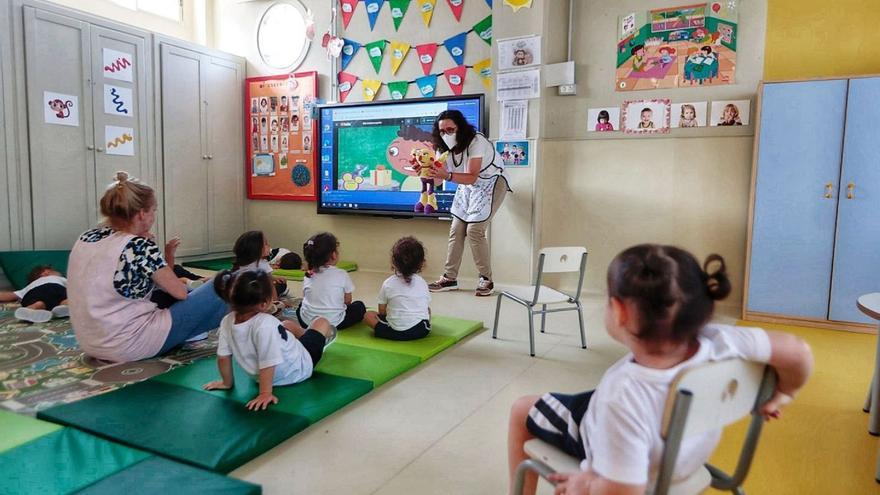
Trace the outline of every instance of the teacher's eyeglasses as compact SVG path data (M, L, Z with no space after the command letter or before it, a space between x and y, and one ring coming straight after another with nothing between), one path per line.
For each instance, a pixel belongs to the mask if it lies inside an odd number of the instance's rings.
M439 129L439 130L441 134L450 135L456 134L458 128L454 127L447 127L445 128Z

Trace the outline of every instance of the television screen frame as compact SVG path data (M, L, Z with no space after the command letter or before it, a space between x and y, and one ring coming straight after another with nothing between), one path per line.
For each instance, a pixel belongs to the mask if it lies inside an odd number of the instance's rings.
M393 106L411 104L419 104L478 99L480 107L478 113L478 124L477 128L480 133L486 134L488 123L488 108L485 94L466 94L468 95L434 97L430 98L395 100L388 100L369 102L358 102L339 104L323 104L317 106L317 121L319 137L322 142L321 134L324 128L323 115L325 109L332 109L371 106ZM453 216L448 212L436 212L431 214L417 213L413 211L402 211L377 209L324 207L324 190L321 186L320 175L323 171L322 147L315 147L319 154L317 162L318 190L316 205L317 214L324 215L351 215L399 218L403 219L420 218L450 220Z

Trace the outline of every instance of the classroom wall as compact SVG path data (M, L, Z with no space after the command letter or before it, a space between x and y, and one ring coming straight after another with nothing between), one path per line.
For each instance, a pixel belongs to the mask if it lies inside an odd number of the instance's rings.
M204 31L205 17L205 0L182 0L183 6L183 15L180 23L149 13L129 10L108 0L49 0L47 1L68 7L147 30L193 42L202 43L206 40L198 34Z
M340 215L317 215L315 202L248 201L248 227L265 231L273 244L300 251L303 243L312 234L321 231L332 231L340 238L342 257L357 261L363 270L389 271L389 248L395 239L412 234L422 240L428 250L427 279L442 274L450 222L418 219L406 220ZM529 280L532 263L532 238L536 229L534 197L535 168L510 171L509 178L515 194L509 195L493 223L491 232L494 278L501 283L525 284ZM466 1L460 24L455 20L446 2L438 2L429 30L425 28L414 1L410 7L398 31L394 30L387 1L380 13L374 31L370 31L364 5L360 3L348 29L344 30L339 19L339 35L364 43L380 39L408 41L413 45L430 41L438 42L468 29L491 12L483 0ZM254 42L259 19L268 4L264 2L218 2L213 5L208 37L214 41L214 47L246 57L249 76L274 74L279 71L264 66ZM318 70L320 97L326 99L330 96L331 64L320 44L320 38L329 28L331 2L324 0L303 0L304 4L311 9L316 25L316 40L299 71ZM500 9L500 1L494 8L494 35L499 38L534 32L533 26L542 26L544 22L543 0L536 0L533 8L524 10L514 16L509 8ZM392 77L387 49L381 72L377 77L363 47L346 70L362 77L390 80L411 80L423 74L414 50L410 52L397 74ZM464 63L471 64L490 56L490 47L472 33L468 35ZM469 71L465 81L464 94L484 93L485 89L473 72ZM432 72L440 72L454 63L444 48L439 47ZM460 277L466 280L478 277L467 248ZM485 95L490 108L490 137L498 134L493 91ZM530 138L538 135L540 103L534 99L530 106L534 116L530 124ZM437 96L452 94L442 76L438 81ZM349 95L347 102L362 101L360 82ZM417 86L410 85L408 98L419 97ZM383 87L377 99L388 100L387 88Z
M765 80L776 80L872 74L880 74L880 46L877 29L880 24L880 11L877 0L772 0L768 6L765 63Z

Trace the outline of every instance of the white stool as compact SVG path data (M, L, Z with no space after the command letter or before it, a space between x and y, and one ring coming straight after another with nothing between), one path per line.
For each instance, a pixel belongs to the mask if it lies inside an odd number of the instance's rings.
M875 353L875 366L871 384L865 404L864 410L870 413L868 430L871 435L880 436L880 380L878 380L878 370L880 370L880 333L878 333L878 339L877 350ZM869 317L874 319L880 321L880 293L869 293L859 297L857 301L857 308ZM875 474L875 480L880 484L880 455L878 455L877 464Z

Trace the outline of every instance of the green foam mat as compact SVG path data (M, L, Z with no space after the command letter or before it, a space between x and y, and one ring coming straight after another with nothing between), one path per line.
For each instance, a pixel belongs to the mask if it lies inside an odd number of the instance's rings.
M61 426L35 419L31 417L20 415L5 411L0 410L0 453L8 450L53 432L62 428Z
M85 488L77 493L91 495L115 495L119 494L132 495L150 495L168 493L176 495L194 495L207 494L230 495L259 495L262 491L260 486L200 469L159 457L151 457Z
M17 291L28 285L27 277L30 271L35 267L39 265L50 265L61 273L66 274L70 250L40 250L36 251L12 251L0 252L0 268L2 268L6 277Z
M338 332L337 343L408 355L417 357L420 361L424 361L452 345L456 342L455 338L435 333L432 326L432 330L427 337L421 339L409 341L395 341L377 338L373 334L373 330L364 323L359 323Z
M234 258L229 257L215 259L190 261L184 262L182 266L216 271L220 271L226 269L231 269ZM272 274L275 275L297 281L302 281L305 273L303 270L289 270L275 269ZM339 261L336 266L348 272L356 271L358 268L357 262L347 261Z
M298 281L304 280L305 270L294 270L274 269L272 275L284 277L291 280ZM357 263L349 261L338 261L336 267L349 272L356 271L358 267Z
M149 457L150 454L105 440L73 428L62 428L0 454L0 494L40 494L69 493L86 487Z
M458 341L484 327L483 322L479 321L462 319L451 317L434 315L431 319L432 326L431 331L432 334L448 336L453 338Z
M369 392L374 388L372 382L360 379L325 374L319 372L314 374L307 380L297 384L273 388L273 393L279 400L278 404L270 406L273 411L286 413L304 417L312 423L316 422ZM244 372L238 365L234 363L235 388L228 391L204 391L202 386L206 383L220 378L215 360L203 360L195 363L155 377L154 380L232 400L240 404L245 404L256 396L259 390L258 383Z
M182 263L183 266L208 270L219 271L226 269L231 269L234 258L232 257L225 257L223 258L202 260L188 261Z
M54 407L37 413L40 418L75 427L121 443L201 467L225 473L243 464L307 427L309 423L307 418L269 410L250 412L240 403L168 384L148 380L112 392L69 404Z
M326 349L323 357L316 367L316 371L328 374L371 381L377 388L396 376L420 364L420 359L414 356L349 345L337 342Z

